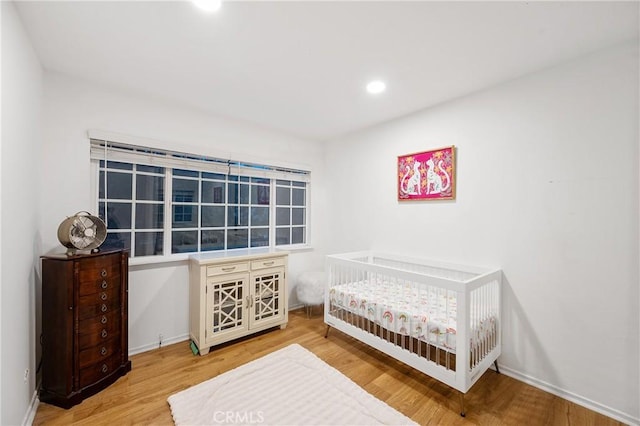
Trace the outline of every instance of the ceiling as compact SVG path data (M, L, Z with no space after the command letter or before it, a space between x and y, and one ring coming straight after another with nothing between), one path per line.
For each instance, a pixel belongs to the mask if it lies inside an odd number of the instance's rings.
M189 2L149 1L80 2L16 2L17 10L44 68L114 87L119 87L196 108L224 117L238 119L306 139L324 140L387 121L630 39L639 39L639 2L513 2L289 1L227 1L217 14L204 14ZM363 88L373 78L385 79L388 89L383 95L371 96Z

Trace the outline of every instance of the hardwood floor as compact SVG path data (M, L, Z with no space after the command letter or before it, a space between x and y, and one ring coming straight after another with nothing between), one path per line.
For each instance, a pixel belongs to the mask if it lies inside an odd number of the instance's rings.
M187 341L140 354L131 357L133 368L131 372L103 391L68 410L40 403L33 425L114 425L131 424L173 425L167 398L172 394L293 343L298 343L350 378L367 391L422 425L618 425L622 424L599 414L503 375L488 371L465 396L467 417L459 417L459 392L335 330L331 330L329 338L324 338L325 327L318 307L312 318L308 320L303 309L290 312L288 327L283 330L277 329L215 348L206 356L193 356Z

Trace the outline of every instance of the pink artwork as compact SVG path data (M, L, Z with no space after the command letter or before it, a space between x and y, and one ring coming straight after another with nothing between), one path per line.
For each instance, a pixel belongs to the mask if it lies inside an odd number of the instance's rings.
M398 185L398 200L402 201L413 200L449 200L455 198L455 146L442 148L398 157L397 179Z

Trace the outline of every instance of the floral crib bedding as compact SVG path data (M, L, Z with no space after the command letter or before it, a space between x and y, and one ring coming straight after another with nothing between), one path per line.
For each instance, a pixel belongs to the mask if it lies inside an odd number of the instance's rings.
M401 283L378 279L372 282L360 281L337 285L330 288L329 295L331 304L368 319L388 330L399 334L412 337L455 353L457 326L457 306L455 292L432 287L424 288L408 283ZM471 315L472 323L477 325L470 331L470 341L472 346L478 344L496 331L496 318L490 315L485 318L477 319L472 310Z

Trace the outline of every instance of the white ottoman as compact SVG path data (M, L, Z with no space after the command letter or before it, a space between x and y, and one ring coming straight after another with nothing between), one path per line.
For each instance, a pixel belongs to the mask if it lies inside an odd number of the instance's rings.
M309 318L312 306L316 305L320 305L324 303L324 292L326 276L324 272L319 271L317 272L304 272L299 276L296 288L297 297L300 302L304 303L307 315Z

